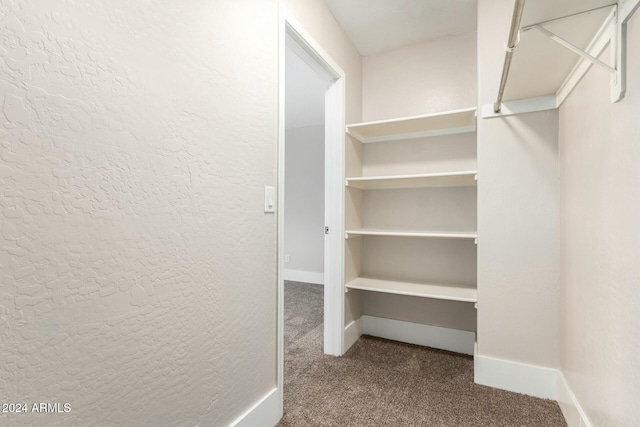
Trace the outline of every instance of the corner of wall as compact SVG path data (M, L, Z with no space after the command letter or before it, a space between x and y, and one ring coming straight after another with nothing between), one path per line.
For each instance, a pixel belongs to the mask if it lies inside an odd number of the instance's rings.
M559 371L556 369L538 366L495 358L486 356L478 355L477 350L474 359L474 382L478 384L532 396L545 399L551 399L556 400L558 395L558 381Z
M356 320L354 320L348 324L345 328L344 337L344 352L345 354L364 332L363 315Z
M278 388L274 388L248 410L230 424L230 427L271 427L277 424L282 417L282 410L283 406L282 397L282 392Z
M558 391L557 400L566 421L569 427L591 427L592 425L586 413L580 404L568 383L561 370L558 374Z

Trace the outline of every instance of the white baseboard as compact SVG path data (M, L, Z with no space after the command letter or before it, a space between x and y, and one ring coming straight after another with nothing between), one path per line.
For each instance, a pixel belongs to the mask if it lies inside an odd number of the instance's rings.
M592 425L586 413L579 403L562 372L559 372L558 379L558 396L557 400L568 426L571 427L591 427Z
M557 400L558 392L558 377L559 371L556 369L532 365L489 357L476 354L474 358L474 379L475 383L501 389L541 398Z
M460 353L472 355L474 349L475 333L466 331L401 321L365 315L364 315L357 321L362 323L360 327L363 334L414 344ZM345 332L345 348L347 348L347 336Z
M364 315L345 327L344 343L346 352L357 340L363 334L466 354L474 354L474 379L475 383L541 398L557 400L569 427L591 427L592 425L569 386L561 371L554 369L478 355L475 349L475 334L471 332L419 324Z
M322 272L318 272L298 270L284 269L283 275L285 280L322 285L324 285L324 275Z
M279 422L282 416L282 404L281 397L282 395L277 388L275 388L268 393L246 412L229 425L232 427L273 427Z
M358 319L350 323L345 327L344 338L344 352L346 352L358 339L363 333L363 316Z

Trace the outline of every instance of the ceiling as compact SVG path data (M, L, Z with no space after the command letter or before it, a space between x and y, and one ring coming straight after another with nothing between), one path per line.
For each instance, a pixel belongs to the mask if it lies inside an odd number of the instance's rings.
M363 57L391 50L418 42L475 31L477 27L477 0L323 0ZM535 30L522 32L519 46L514 55L511 71L505 93L505 100L519 99L555 93L578 60L577 56ZM546 23L545 27L581 48L587 46L617 0L528 0L526 4L522 20L522 27L554 19L566 18ZM539 73L540 68L545 70L544 75ZM510 8L513 3L506 1Z
M475 31L476 30L477 0L324 0L334 16L363 57L423 41Z

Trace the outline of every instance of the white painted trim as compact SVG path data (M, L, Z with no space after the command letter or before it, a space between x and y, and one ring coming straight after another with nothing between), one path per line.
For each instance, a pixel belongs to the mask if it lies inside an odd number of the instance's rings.
M345 353L360 337L363 333L363 316L362 316L345 327L344 337L345 343Z
M593 64L591 61L581 57L575 65L556 93L557 103L558 107L562 105L567 98L586 74ZM594 57L599 57L610 42L614 29L616 18L616 8L614 7L585 50L590 55Z
M435 326L414 323L378 317L363 315L360 319L362 322L363 334L419 345L460 353L474 355L475 332L473 332Z
M277 226L277 380L276 378L279 410L279 418L283 417L284 389L284 273L284 215L285 197L284 193L285 173L285 103L286 35L286 16L282 7L279 10L278 37L278 140L277 183L277 204L276 208Z
M248 410L229 425L231 427L273 427L278 423L282 416L281 409L282 407L279 395L280 394L278 388L274 388Z
M284 280L315 284L320 285L324 285L324 275L322 272L306 271L301 270L285 269L284 272Z
M337 356L344 354L344 303L344 272L345 246L343 237L345 228L345 137L345 80L344 75L340 69L343 77L337 79L327 90L325 100L325 225L330 231L325 234L324 257L324 353Z
M474 358L474 379L475 383L496 388L524 394L536 397L556 400L558 393L558 377L559 371L556 369L532 365L523 363L499 359L491 357L478 355L477 352Z
M286 34L291 41L295 41L302 50L324 70L335 79L340 79L345 77L345 73L301 24L282 4L280 8L281 19L284 21ZM315 67L313 68L317 71L321 68Z
M334 79L333 75L328 74L323 65L319 64L308 52L308 51L300 46L291 36L287 35L286 44L286 48L288 49L312 69L318 77L328 85L332 83Z
M496 113L494 110L494 103L483 105L481 109L481 115L483 119L493 118L540 111L556 109L558 106L555 95L550 95L533 98L529 98L518 100L503 102L500 112Z
M558 377L558 393L557 400L566 421L569 427L592 427L592 424L587 414L582 407L571 389L562 372L559 372Z
M298 54L303 53L318 66L313 68L318 72L324 72L333 83L329 85L325 97L325 215L326 225L330 227L331 233L325 236L324 283L324 353L341 356L344 351L344 286L343 282L344 258L344 213L345 171L344 167L345 113L345 73L291 14L281 4L280 8L279 43L279 87L278 154L278 267L278 387L282 396L284 361L284 317L283 312L284 302L284 208L285 204L284 185L285 127L284 123L285 91L285 67L284 62L287 40L296 42Z

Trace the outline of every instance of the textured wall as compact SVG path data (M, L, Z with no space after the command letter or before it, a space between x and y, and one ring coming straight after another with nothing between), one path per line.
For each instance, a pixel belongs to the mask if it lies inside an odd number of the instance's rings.
M563 345L562 370L575 395L595 426L640 426L640 416L637 406L640 389L640 266L638 259L640 250L640 62L640 12L636 12L629 25L628 37L627 96L619 104L609 102L609 77L606 72L594 66L560 109L561 239L563 322L562 341ZM606 51L601 58L608 61L609 55Z
M477 343L479 355L555 368L559 367L560 357L559 226L558 127L558 111L547 111L503 118L478 119L478 327ZM493 103L497 95L504 57L503 41L507 38L514 0L480 0L478 7L478 43L479 105Z
M70 402L72 409L68 414L0 414L0 425L196 425L226 425L275 386L276 377L276 216L263 214L263 184L275 185L276 160L277 2L260 0L173 1L3 0L0 6L0 394L4 402Z
M285 234L284 243L285 254L291 255L290 262L285 262L285 269L318 273L322 274L324 270L324 220L324 126L313 126L292 129L287 129L285 136L286 151L285 168Z
M363 120L370 121L437 112L474 106L477 98L477 52L476 32L452 37L448 37L416 44L363 58Z

